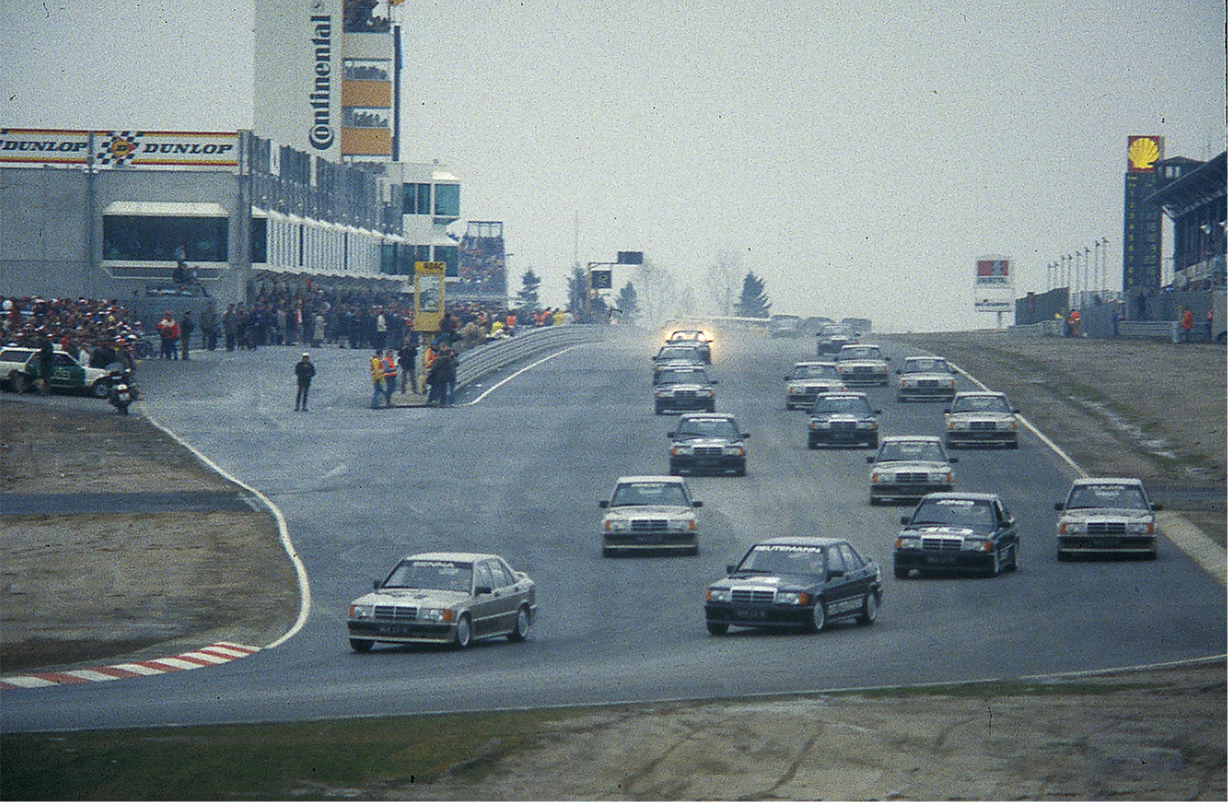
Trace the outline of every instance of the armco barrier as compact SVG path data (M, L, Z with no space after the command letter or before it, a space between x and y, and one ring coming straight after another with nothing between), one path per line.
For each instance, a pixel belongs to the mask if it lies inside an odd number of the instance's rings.
M508 338L485 344L465 352L458 358L457 377L457 387L464 386L491 372L543 352L551 351L577 344L600 341L623 331L620 327L600 325L570 324L529 330Z

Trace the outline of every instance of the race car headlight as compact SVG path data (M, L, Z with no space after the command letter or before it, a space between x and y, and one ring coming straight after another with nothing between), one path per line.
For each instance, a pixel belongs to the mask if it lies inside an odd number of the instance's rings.
M809 428L813 430L826 429L830 428L830 423L824 420L812 418L809 422Z
M988 552L993 550L993 545L992 541L984 538L975 537L973 538L964 538L962 545L962 550L967 551L977 551Z
M351 604L349 607L349 619L368 619L373 617L373 605L367 605Z
M675 444L671 447L670 454L676 456L682 455L684 456L693 454L694 448L688 445Z
M947 425L949 430L958 431L964 431L969 429L969 424L967 421L959 420L948 420Z
M1067 534L1076 535L1083 534L1087 531L1087 527L1086 523L1077 521L1061 521L1058 527L1058 533L1063 535Z
M669 531L681 532L688 531L694 531L697 523L695 518L686 518L668 521L668 527Z
M622 519L607 519L603 521L604 530L610 532L620 532L630 530L630 521Z
M789 384L787 387L787 394L794 395L801 394L804 388L800 385L793 384Z
M1129 534L1145 534L1149 535L1154 534L1155 530L1154 522L1136 522L1127 524L1126 531Z
M672 396L672 391L663 389L661 390L657 390L655 394L657 398L666 398Z
M871 473L871 482L874 483L891 481L891 474L876 471Z
M741 446L725 446L722 450L723 455L730 456L745 456L745 449Z
M718 603L727 603L731 601L732 597L732 593L731 589L725 588L709 588L706 593L706 601Z
M696 397L713 397L714 392L710 389L701 389L696 391Z
M776 603L780 604L804 606L808 604L810 600L809 595L805 592L799 592L781 591L776 594Z
M899 536L896 541L895 547L897 550L918 549L921 547L921 542L919 537L907 536Z
M878 429L878 423L873 420L868 421L863 421L858 423L858 429L865 429L873 431Z
M418 620L433 623L450 623L453 619L453 610L444 608L420 608L418 612Z
M949 484L953 484L953 472L948 471L944 473L939 475L938 481L942 483Z

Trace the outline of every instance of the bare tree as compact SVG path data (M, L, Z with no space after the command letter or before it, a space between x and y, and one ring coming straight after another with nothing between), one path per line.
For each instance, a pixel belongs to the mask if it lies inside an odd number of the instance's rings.
M741 254L735 251L722 251L717 256L715 263L708 269L706 277L706 289L713 306L715 314L723 316L733 315L735 306L740 295L743 272Z

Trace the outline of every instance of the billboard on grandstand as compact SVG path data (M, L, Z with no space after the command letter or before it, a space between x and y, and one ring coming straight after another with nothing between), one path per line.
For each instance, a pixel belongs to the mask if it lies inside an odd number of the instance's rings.
M185 167L237 167L238 134L234 132L97 131L2 128L0 132L0 164L92 166L99 168Z
M977 310L998 311L1013 308L1015 297L1012 266L1010 257L989 255L977 258L975 269L974 300Z

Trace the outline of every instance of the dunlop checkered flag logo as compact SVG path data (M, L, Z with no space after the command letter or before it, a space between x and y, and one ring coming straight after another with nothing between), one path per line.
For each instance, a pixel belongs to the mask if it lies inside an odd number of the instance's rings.
M116 166L124 166L131 163L139 148L139 143L142 136L140 132L124 131L120 132L111 132L102 142L98 156L99 163Z

